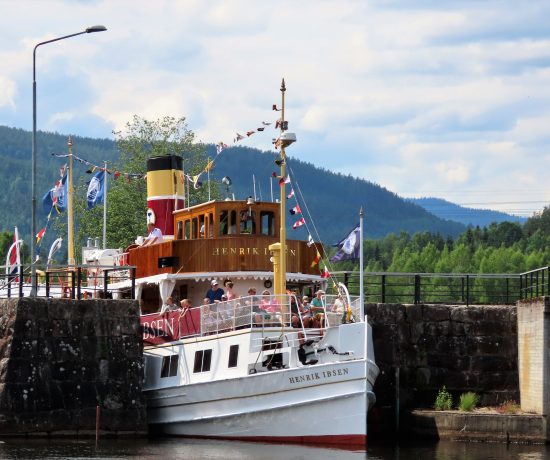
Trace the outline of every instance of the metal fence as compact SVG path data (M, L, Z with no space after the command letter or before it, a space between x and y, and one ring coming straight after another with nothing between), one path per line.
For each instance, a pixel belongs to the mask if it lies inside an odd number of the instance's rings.
M373 272L364 273L364 297L366 302L379 303L452 303L468 305L475 304L513 304L522 296L521 274L445 274L423 273ZM359 272L342 271L330 273L337 281L345 283L352 294L359 294Z
M530 298L550 295L550 268L549 266L533 270L520 274L520 285L521 299L526 299Z
M68 266L50 268L44 271L37 269L36 297L61 297L75 299L89 298L110 298L116 290L114 284L129 280L130 289L126 289L133 300L135 293L135 278L136 270L134 266L105 267L93 265ZM32 286L30 268L21 266L18 272L0 275L0 298L22 297L31 295Z

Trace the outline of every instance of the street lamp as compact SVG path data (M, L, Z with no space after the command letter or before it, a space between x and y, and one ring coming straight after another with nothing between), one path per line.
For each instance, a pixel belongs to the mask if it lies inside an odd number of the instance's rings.
M106 27L101 25L97 25L88 28L83 31L63 36L38 43L33 50L33 120L32 143L32 156L31 161L32 165L31 172L32 209L31 216L31 291L30 296L36 296L37 292L37 280L36 275L35 252L36 224L36 163L36 51L39 46L84 34L98 32L107 31Z

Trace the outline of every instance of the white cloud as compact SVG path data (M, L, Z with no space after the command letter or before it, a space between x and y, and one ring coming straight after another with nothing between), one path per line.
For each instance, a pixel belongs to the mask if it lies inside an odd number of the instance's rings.
M198 138L206 142L231 141L236 133L256 128L261 121L272 121L279 115L269 109L273 103L280 104L279 82L283 76L287 84L287 115L299 141L288 154L327 168L363 177L406 195L436 194L454 201L464 201L472 190L501 190L504 195L512 183L550 201L550 191L544 190L545 171L549 164L550 137L547 132L550 97L550 30L546 27L550 6L542 2L442 2L420 1L366 2L347 0L257 2L246 0L201 2L197 0L70 1L52 0L18 2L0 0L5 38L0 43L0 122L29 129L32 49L36 43L95 24L104 24L109 31L46 45L38 50L38 71L40 123L60 127L83 119L81 135L122 128L134 113L152 119L166 115L185 116ZM268 150L271 146L271 132L247 138L246 144ZM486 202L495 194L487 192Z

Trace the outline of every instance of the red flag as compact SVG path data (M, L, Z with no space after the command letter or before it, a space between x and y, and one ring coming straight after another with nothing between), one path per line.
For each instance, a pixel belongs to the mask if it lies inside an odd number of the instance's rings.
M295 229L305 224L305 222L304 218L301 218L293 224L293 229Z
M247 134L246 135L249 137L255 133L255 131L249 131L245 133Z
M292 188L290 192L287 196L288 200L289 199L293 196L294 196L294 189Z
M329 278L330 276L330 274L326 266L325 266L321 274L321 278Z
M36 243L38 244L43 237L46 231L46 228L43 228L37 233L36 238Z

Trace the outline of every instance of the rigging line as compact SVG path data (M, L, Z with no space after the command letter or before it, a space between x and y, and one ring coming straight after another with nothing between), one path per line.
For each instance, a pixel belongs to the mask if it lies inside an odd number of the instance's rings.
M310 236L313 232L315 237L314 240L314 244L316 249L318 250L317 245L321 240L313 219L308 207L300 186L298 181L296 179L291 181L291 184L293 184L293 187L296 187L295 193L297 192L300 197L300 200L303 204L305 208L307 215L308 219L305 223L305 226ZM292 168L288 162L288 156L287 159L287 164L289 171L290 175L295 178L295 176ZM310 221L313 228L314 232L311 231L309 227L308 221ZM299 200L295 197L296 203Z
M314 244L316 251L320 254L319 248L317 246L321 240L313 219L308 207L300 186L299 181L295 180L290 183L296 186L297 192L301 198L301 200L305 207L309 221L311 221L311 224L314 230L314 232L310 231L307 220L305 224L306 228L310 234L315 233L315 237ZM323 261L326 267L330 267L329 274L332 282L336 285L335 280L331 274L330 276L330 271L332 271L333 267L327 256L326 258L323 250L322 262ZM287 164L290 174L295 178L294 172L292 168L288 162L288 156L287 158Z

